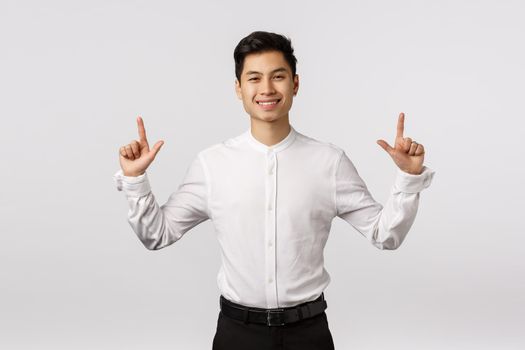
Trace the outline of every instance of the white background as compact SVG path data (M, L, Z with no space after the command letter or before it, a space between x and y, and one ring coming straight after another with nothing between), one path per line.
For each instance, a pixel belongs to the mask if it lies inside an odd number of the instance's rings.
M326 266L333 280L325 292L328 304L327 315L337 349L525 349L525 239L522 225L525 169L523 165L525 49L525 5L520 1L269 1L259 2L237 1L0 1L1 215L0 234L0 349L210 349L217 321L219 293L215 280L221 260L212 222L202 223L169 248L152 252L144 248L127 222L127 203L122 192L117 192L112 176L119 169L118 148L138 137L135 117L142 114L150 142L166 141L148 172L154 193L160 205L176 190L191 160L199 150L248 130L249 119L234 93L234 49L239 40L255 30L273 31L290 37L295 48L301 85L290 114L291 123L300 133L341 146L353 161L377 201L384 203L395 178L396 165L375 142L381 137L393 143L398 112L406 112L405 134L426 146L425 164L436 171L433 184L421 193L419 214L404 244L396 251L379 251L343 220L335 219L325 252Z

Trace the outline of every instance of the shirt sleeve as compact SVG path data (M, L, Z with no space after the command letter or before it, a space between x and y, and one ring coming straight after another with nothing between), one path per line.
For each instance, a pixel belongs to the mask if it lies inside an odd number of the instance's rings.
M373 245L379 249L393 250L398 248L405 238L415 219L418 207L420 192L431 184L435 172L424 165L422 174L416 175L409 174L399 169L389 197L384 207L380 203L376 202L368 190L364 182L359 175L354 165L343 151L336 172L336 202L337 216L349 223Z
M171 194L167 202L159 207L151 188L146 172L140 176L132 177L124 176L121 169L114 176L114 180L117 186L117 190L125 193L129 206L128 221L135 233L147 249L156 250L169 246L181 238L188 230L209 219L207 201L207 183L202 160L198 155L188 168L182 182L175 192Z

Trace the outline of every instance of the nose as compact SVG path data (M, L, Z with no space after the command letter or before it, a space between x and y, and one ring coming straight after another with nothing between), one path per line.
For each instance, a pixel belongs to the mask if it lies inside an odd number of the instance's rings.
M264 95L271 95L275 93L275 89L272 81L271 78L269 79L263 79L261 84L260 87L261 89L260 93Z

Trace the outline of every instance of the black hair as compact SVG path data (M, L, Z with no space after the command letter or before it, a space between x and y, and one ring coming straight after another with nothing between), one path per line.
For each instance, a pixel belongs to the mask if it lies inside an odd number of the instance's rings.
M245 57L250 54L272 51L280 51L291 68L293 78L296 74L296 66L297 60L294 55L294 51L290 39L282 35L270 32L262 31L255 31L240 40L234 51L235 69L235 74L240 84L241 80L240 77L243 69Z

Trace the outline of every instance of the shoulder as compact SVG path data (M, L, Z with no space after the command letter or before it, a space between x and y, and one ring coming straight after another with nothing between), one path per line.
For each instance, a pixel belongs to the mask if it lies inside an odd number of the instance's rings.
M344 151L342 148L335 144L327 141L318 139L304 134L297 131L297 141L304 147L308 148L312 151L316 150L317 151L332 155L337 158L340 158Z
M219 156L229 152L238 148L245 142L246 136L244 132L242 134L232 137L223 140L210 145L198 152L198 156L202 159Z
M330 164L336 169L350 167L351 169L355 169L355 165L351 159L351 155L340 146L328 141L320 140L304 134L298 133L299 142L303 145L307 145L308 149L307 150L308 154L313 156L310 158L317 159L328 159ZM313 155L320 155L320 157L316 157Z

